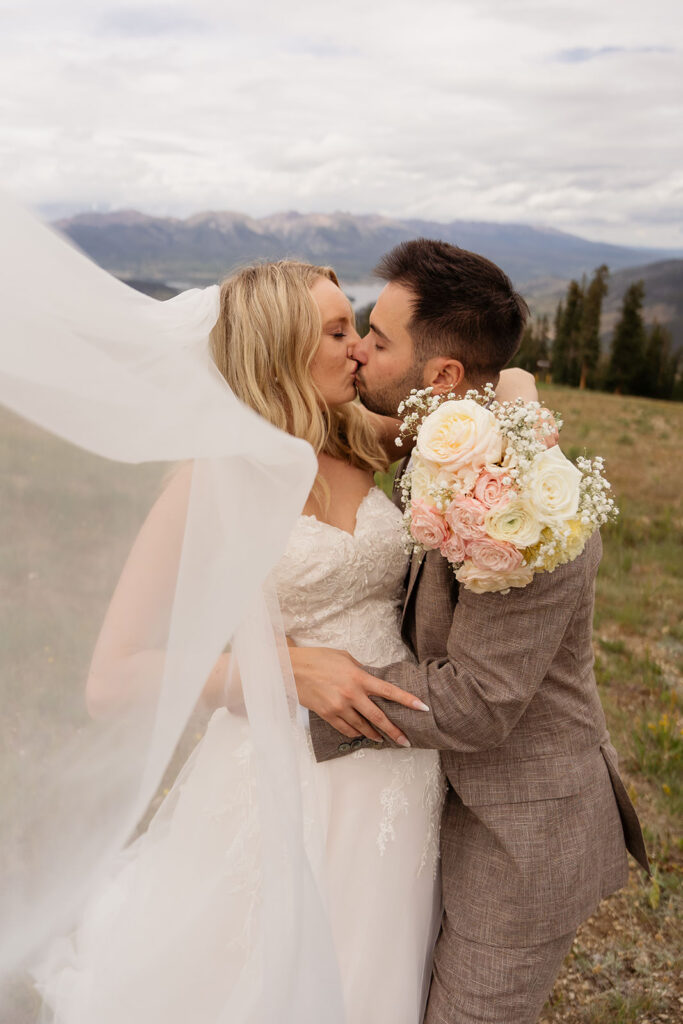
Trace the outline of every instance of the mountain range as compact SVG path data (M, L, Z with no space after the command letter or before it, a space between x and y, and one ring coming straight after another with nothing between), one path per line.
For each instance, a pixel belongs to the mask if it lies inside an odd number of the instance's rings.
M397 220L374 215L280 213L256 219L236 212L206 212L183 219L150 216L131 209L112 213L85 213L57 221L54 225L104 268L162 299L182 288L216 282L238 266L254 260L293 257L334 266L349 291L369 302L378 289L353 286L368 281L380 256L401 241L421 236L436 238L482 253L501 265L529 300L533 313L553 313L571 278L580 278L605 262L612 272L603 320L604 342L608 340L626 286L642 278L646 286L645 316L648 322L658 319L671 329L676 347L683 346L683 250L661 250L596 243L561 231L524 225L459 220L446 223L417 220Z
M460 220L445 223L417 220L397 220L375 215L281 213L256 219L236 212L205 212L184 219L155 217L131 210L108 213L85 213L61 220L54 224L97 262L117 275L170 283L207 284L220 279L237 266L256 259L274 259L292 256L314 262L333 265L345 283L367 280L381 255L403 240L420 236L437 238L484 254L503 267L519 288L543 278L548 285L588 272L605 262L613 270L683 256L683 251L647 249L594 242L560 231L519 224L505 224Z

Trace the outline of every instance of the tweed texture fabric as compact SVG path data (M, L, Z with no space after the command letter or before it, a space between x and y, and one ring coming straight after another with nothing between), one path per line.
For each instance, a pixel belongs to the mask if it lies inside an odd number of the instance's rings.
M535 946L514 948L486 945L464 939L451 929L446 917L435 950L434 969L424 1024L535 1024L564 959L572 944L574 932Z

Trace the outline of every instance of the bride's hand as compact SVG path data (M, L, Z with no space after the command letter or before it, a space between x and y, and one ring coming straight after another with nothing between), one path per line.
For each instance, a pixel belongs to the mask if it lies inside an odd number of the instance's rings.
M410 746L409 741L372 700L372 696L381 697L401 704L413 710L427 711L426 706L413 695L364 671L361 665L346 652L325 648L292 647L289 651L300 704L316 713L339 732L352 739L361 735L375 741L384 740L379 730L400 746Z
M496 390L496 397L499 402L513 402L520 397L525 402L539 402L535 379L532 374L520 368L510 368L502 370ZM559 434L554 417L546 409L540 409L538 439L544 443L547 447L551 447L559 443Z
M538 401L539 397L534 376L530 373L520 368L513 367L501 371L495 391L497 400L502 403L507 401L512 402L519 398L526 402Z

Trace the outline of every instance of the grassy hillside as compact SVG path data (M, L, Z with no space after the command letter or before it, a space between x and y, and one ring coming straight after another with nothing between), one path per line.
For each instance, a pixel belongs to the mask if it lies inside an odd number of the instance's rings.
M561 411L566 421L560 440L567 455L602 454L622 512L617 524L603 532L604 554L598 580L594 641L597 676L612 738L620 754L622 773L643 823L655 873L649 883L634 867L629 888L605 901L596 916L582 928L543 1018L543 1024L659 1024L683 1019L681 974L683 869L683 754L682 679L683 631L680 614L683 606L683 524L681 475L683 412L681 405L546 386L541 393L546 404Z

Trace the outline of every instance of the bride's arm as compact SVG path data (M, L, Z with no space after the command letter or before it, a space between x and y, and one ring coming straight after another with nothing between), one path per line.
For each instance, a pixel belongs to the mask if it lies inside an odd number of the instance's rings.
M169 627L178 578L192 478L192 464L188 462L177 469L164 488L148 515L134 542L109 605L95 647L86 684L86 702L90 714L96 718L115 714L146 698L153 700L160 689L164 671ZM212 707L241 700L241 686L236 672L230 677L230 654L226 651L218 659L205 682L202 697ZM229 692L225 691L229 679Z

